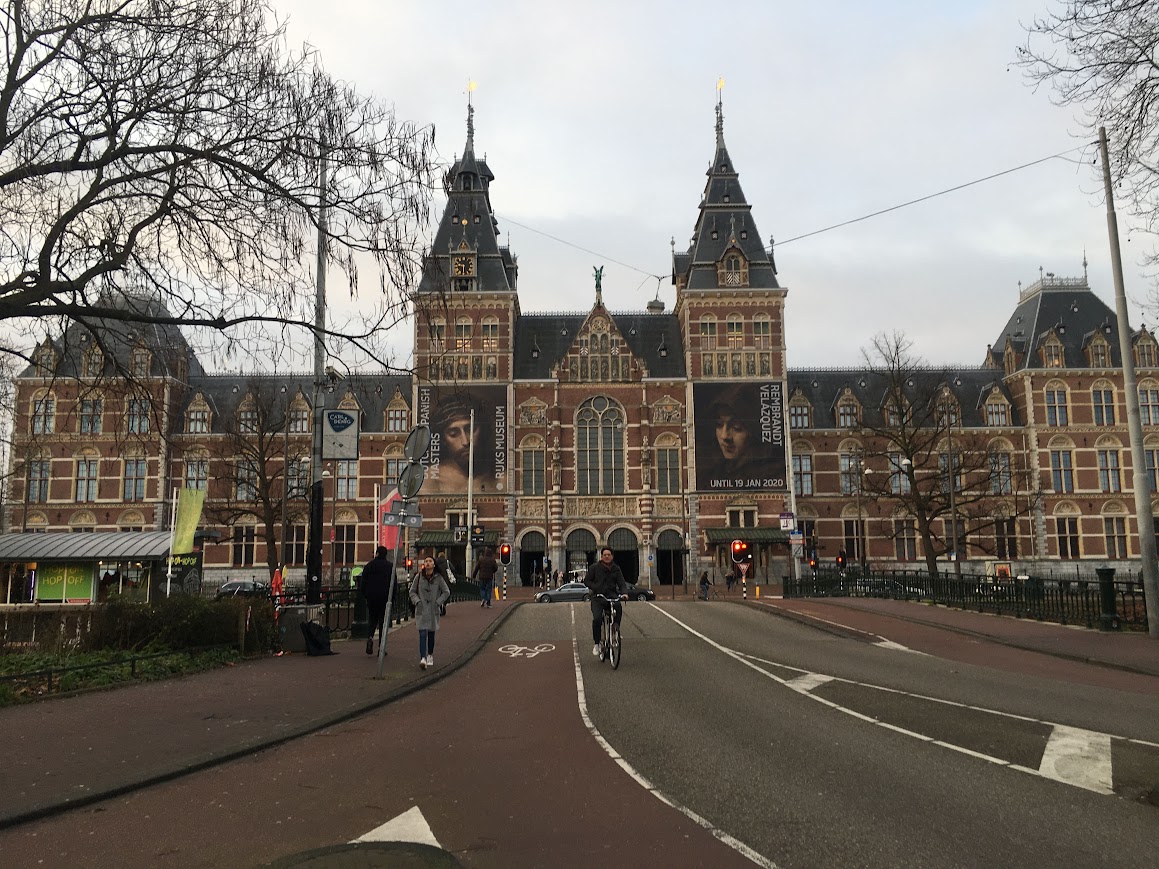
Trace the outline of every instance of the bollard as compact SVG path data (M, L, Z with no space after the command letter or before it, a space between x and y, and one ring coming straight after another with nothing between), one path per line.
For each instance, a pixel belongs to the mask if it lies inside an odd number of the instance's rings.
M758 583L755 587L755 598L758 599L760 598L760 587Z
M1115 568L1096 568L1099 583L1100 615L1100 631L1120 630L1120 621L1118 617L1116 605L1114 582Z
M504 569L503 582L503 591L502 598L505 602L507 599L507 593L508 571L507 567L505 565Z
M742 575L742 600L747 600L747 578Z

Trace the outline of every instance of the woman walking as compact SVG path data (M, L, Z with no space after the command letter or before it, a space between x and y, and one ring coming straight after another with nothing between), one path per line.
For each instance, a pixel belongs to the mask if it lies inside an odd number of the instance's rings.
M420 658L419 665L421 669L434 666L433 653L435 642L435 636L439 623L441 606L450 598L450 591L446 581L442 574L436 571L434 559L428 556L423 560L420 574L413 581L410 591L410 599L415 608L415 618L418 629Z

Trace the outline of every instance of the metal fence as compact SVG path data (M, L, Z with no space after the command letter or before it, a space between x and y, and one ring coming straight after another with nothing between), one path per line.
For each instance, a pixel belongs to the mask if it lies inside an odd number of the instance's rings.
M325 589L321 590L321 615L315 620L326 626L332 634L351 632L356 621L360 619L365 623L367 616L365 604L356 588ZM396 586L389 615L390 624L400 624L410 619L413 614L409 597L409 583L399 582ZM478 583L461 580L450 584L450 603L479 599L480 589ZM307 605L305 588L294 587L285 591L275 603L281 606L296 606Z
M788 577L784 584L784 596L789 597L860 597L926 601L981 612L1069 624L1118 629L1147 630L1148 624L1142 580L1136 576L1103 580L1097 577L1065 578L1031 576L998 578L981 575L943 575L932 579L923 571L877 571L855 568L844 571L821 570L797 580Z

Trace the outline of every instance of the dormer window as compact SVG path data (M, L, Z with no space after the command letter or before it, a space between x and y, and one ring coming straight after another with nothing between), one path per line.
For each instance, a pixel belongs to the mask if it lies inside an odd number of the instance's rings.
M859 422L859 407L854 401L843 401L838 407L838 426L842 428L856 428Z
M1135 347L1136 363L1138 367L1156 367L1156 346L1151 340L1142 340Z
M85 354L83 358L83 376L88 377L99 377L103 369L103 355L100 349L96 347L91 347Z
M138 378L148 377L150 372L151 355L148 350L141 348L137 348L132 353L130 363L131 376Z
M1105 368L1109 366L1110 349L1108 344L1103 339L1097 339L1089 346L1089 352L1090 366L1098 368Z
M470 175L465 174L461 176L462 180L462 189L466 191L472 190L472 179Z
M52 348L44 346L35 354L36 375L44 377L51 376L55 373L56 361L56 355Z
M733 287L748 286L749 281L747 260L735 249L727 252L718 266L718 285Z
M1062 344L1055 339L1051 339L1045 343L1042 349L1043 366L1053 368L1060 368L1064 367L1064 356Z

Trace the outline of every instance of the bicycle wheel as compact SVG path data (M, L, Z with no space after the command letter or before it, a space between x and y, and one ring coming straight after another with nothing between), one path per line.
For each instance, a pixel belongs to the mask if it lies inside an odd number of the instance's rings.
M618 669L621 655L621 639L619 626L612 623L609 641L609 658L613 669Z
M602 625L600 640L600 650L599 659L601 662L607 660L608 656L608 648L609 644L608 639L609 627L608 620L605 616Z

